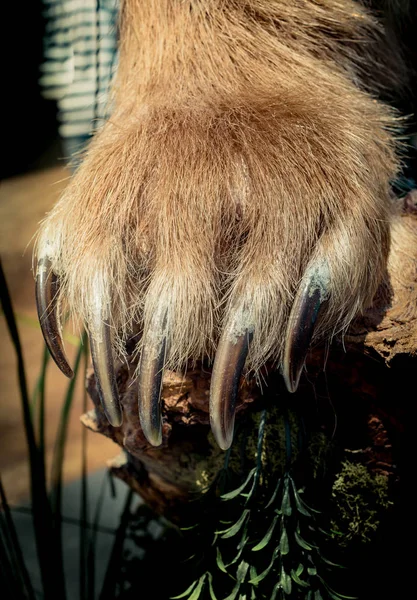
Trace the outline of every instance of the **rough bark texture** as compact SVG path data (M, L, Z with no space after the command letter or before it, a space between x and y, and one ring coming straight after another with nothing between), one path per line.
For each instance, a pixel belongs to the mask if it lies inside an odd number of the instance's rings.
M286 392L278 374L272 371L263 373L263 396L256 380L242 381L236 423L247 423L236 434L235 445L245 448L245 452L255 454L256 415L262 405L270 409L271 432L266 442L268 472L281 469L282 440L274 428L280 425L280 405L292 408L306 418L315 421L315 432L332 441L337 458L333 481L339 481L333 487L333 496L341 506L340 485L346 478L345 468L366 468L369 477L382 476L389 489L399 478L404 455L407 451L404 433L409 413L413 378L417 364L417 293L416 250L417 214L414 195L410 194L403 200L402 213L393 229L391 254L386 282L382 285L372 308L354 322L344 338L335 338L329 347L313 347L308 358L306 370L297 393L291 396ZM202 365L183 374L172 372L165 373L162 396L164 409L163 444L160 448L151 447L142 434L137 413L137 393L134 374L137 363L132 339L129 363L118 365L117 378L125 421L120 428L113 428L107 422L99 402L94 373L88 375L88 390L95 407L81 418L85 426L114 440L125 452L108 463L112 471L132 487L158 512L175 519L191 494L203 489L209 483L223 463L224 454L216 445L209 428L208 399L211 370ZM315 436L311 442L311 453L320 462L326 454ZM343 523L355 533L354 519L348 515L340 515L339 529L343 529ZM366 535L366 529L359 524L359 535Z

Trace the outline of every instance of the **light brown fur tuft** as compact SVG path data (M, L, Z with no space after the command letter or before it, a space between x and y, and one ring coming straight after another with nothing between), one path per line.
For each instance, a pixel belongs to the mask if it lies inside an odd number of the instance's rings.
M38 256L48 255L62 283L62 294L72 311L85 321L99 299L114 330L114 344L121 353L127 336L137 327L149 329L155 312L166 306L170 336L167 367L178 368L187 360L214 355L218 336L232 311L241 309L254 326L254 338L247 365L256 370L269 358L279 363L289 312L299 284L308 265L316 259L329 262L331 299L317 336L345 328L353 317L370 303L380 281L388 255L391 211L388 186L398 170L394 138L395 120L390 109L375 99L381 79L397 84L395 74L388 70L376 81L369 81L382 29L360 4L346 0L301 1L271 0L124 0L121 12L119 65L112 91L113 114L91 143L83 161L58 204L43 223L37 245Z

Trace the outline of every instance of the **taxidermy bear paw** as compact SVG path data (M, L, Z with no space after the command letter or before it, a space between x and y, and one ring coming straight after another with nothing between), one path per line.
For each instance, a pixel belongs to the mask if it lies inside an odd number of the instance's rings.
M289 392L296 390L310 342L346 328L354 316L370 303L383 275L389 248L390 206L389 183L397 169L389 110L352 84L346 76L315 58L283 49L272 31L253 32L254 48L261 42L265 51L255 56L248 49L251 36L242 37L234 64L218 57L215 71L212 60L217 50L226 54L224 28L217 43L206 29L191 37L198 16L190 11L181 25L184 39L173 41L163 29L167 44L156 46L153 68L149 68L153 36L144 56L127 24L122 32L126 53L121 52L113 116L96 136L58 204L42 224L37 243L37 300L40 320L47 345L61 370L71 377L60 334L60 315L64 304L83 321L89 333L93 363L103 406L111 425L120 426L122 419L113 365L114 355L123 356L126 340L140 329L138 378L140 419L145 435L154 446L162 442L160 396L163 369L183 369L189 360L214 359L210 403L212 429L221 449L232 443L236 396L241 372L257 372L268 360L281 368ZM207 33L201 52L215 44L198 68L199 44ZM157 27L164 28L163 14L153 16ZM167 51L168 64L163 65L156 54ZM144 30L149 13L136 20ZM181 44L181 60L175 61L176 44ZM137 11L146 11L147 2L138 4ZM179 13L187 3L174 3Z

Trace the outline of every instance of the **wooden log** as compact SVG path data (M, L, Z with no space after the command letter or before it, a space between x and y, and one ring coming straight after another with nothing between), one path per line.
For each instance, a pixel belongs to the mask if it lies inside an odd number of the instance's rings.
M316 431L323 431L329 440L337 438L337 446L345 458L353 457L371 471L392 478L398 478L398 452L392 452L402 435L409 415L409 385L413 386L417 363L417 212L412 193L399 202L401 211L392 228L391 250L385 280L381 285L372 307L354 321L346 335L336 337L329 343L312 348L307 359L306 370L296 394L287 394L279 375L267 367L263 374L263 394L255 379L241 381L236 423L249 423L236 437L245 436L236 444L255 454L256 414L264 406L270 407L271 419L278 428L282 414L276 407L293 407L316 422ZM177 518L191 494L203 490L223 465L224 453L217 447L209 427L208 400L211 370L203 364L184 373L165 372L162 392L163 414L163 445L158 448L151 447L143 435L139 424L135 375L138 360L134 355L135 339L131 340L128 362L117 366L117 380L124 416L123 425L117 429L109 425L100 404L93 371L88 374L87 387L95 408L81 417L83 425L114 440L123 450L123 454L109 463L111 470L134 489L157 511L173 519ZM283 452L282 439L278 442L271 435L267 455L277 457ZM277 458L268 465L272 470L282 468L282 462Z

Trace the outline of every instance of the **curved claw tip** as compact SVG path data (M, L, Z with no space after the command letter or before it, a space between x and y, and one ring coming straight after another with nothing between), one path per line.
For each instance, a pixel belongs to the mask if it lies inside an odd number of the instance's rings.
M161 324L161 335L155 335L155 331L148 336L144 343L141 358L138 387L139 393L139 416L142 429L145 436L149 443L153 446L160 446L162 442L161 396L163 373L166 354L167 340L166 336L163 332L164 327L164 323Z
M73 372L68 363L63 346L62 337L60 331L58 313L58 305L57 300L59 292L59 282L58 278L52 270L52 262L47 258L43 258L38 261L36 278L36 301L38 316L43 336L48 349L56 364L63 374L70 378L73 378Z
M322 307L329 295L329 276L327 263L319 263L316 267L309 270L306 275L305 280L298 293L291 311L286 334L284 356L282 371L283 376L288 392L293 393L297 390L308 350L315 330L316 322Z
M227 450L232 444L234 431L235 411L239 382L249 349L253 334L249 326L243 333L237 336L232 336L224 333L220 340L213 368L210 392L210 419L212 431L217 443L222 450Z
M157 424L154 427L145 425L145 419L142 424L142 418L141 420L142 430L147 440L153 447L157 447L161 446L162 442L162 426Z
M89 335L92 359L100 400L106 416L110 424L114 427L121 427L123 420L123 416L120 404L112 353L110 334L110 330L108 325L105 321L99 320L92 328Z

